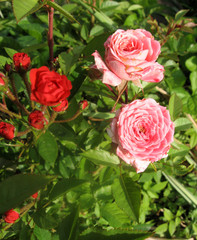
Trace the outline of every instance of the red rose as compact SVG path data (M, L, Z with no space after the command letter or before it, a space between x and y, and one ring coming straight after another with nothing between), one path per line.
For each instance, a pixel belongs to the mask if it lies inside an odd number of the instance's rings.
M34 193L31 197L35 199L38 197L38 192Z
M87 100L84 100L80 102L82 110L84 110L88 105L88 104Z
M27 71L31 63L31 60L29 56L25 53L15 53L13 56L13 61L15 66L15 70L18 71L20 69L26 70Z
M43 105L52 106L53 106L57 105L63 101L70 95L70 91L72 88L71 82L69 81L65 75L61 75L55 72L56 71L51 71L45 66L44 66L37 69L31 69L30 73L31 89L31 100L35 101Z
M0 122L0 136L6 139L10 140L14 138L15 127L11 124L9 123L4 122Z
M3 81L3 77L5 77L5 75L1 73L0 74L0 86L4 86L5 84L4 79Z
M40 110L36 110L31 113L30 114L28 118L29 124L35 128L37 129L41 129L45 127L43 126L46 124L48 124L48 122L46 118L44 116L43 112L39 111Z
M53 108L54 111L59 112L65 111L68 107L68 100L66 99L64 100L62 100L58 106L54 107Z
M9 223L13 223L20 217L19 213L15 211L12 209L8 211L3 215L5 215L5 219L4 217L5 222Z

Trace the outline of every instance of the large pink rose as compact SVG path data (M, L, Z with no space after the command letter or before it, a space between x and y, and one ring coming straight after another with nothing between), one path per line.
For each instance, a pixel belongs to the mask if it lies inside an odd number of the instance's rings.
M125 31L118 29L114 34L110 36L104 44L105 50L105 61L103 61L99 53L96 50L93 54L95 61L95 67L103 73L103 77L102 82L114 86L116 86L120 84L122 80L133 81L135 82L141 80L148 82L159 82L163 79L164 75L164 67L156 62L155 62L158 57L160 53L160 43L154 39L150 32L142 29L130 30Z
M108 129L108 134L112 137L112 141L118 144L116 152L118 156L122 159L127 163L131 165L135 168L137 172L143 172L148 166L152 162L157 161L167 156L167 153L173 140L174 130L174 125L170 118L169 111L165 107L161 106L153 99L144 99L142 100L136 100L129 104L125 105L120 109L116 113L116 117L112 120L110 129Z

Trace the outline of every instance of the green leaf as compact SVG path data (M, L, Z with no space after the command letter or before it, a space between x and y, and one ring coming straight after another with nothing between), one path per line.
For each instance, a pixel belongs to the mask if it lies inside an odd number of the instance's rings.
M159 234L161 234L167 231L168 227L168 223L163 223L165 224L162 224L155 229L154 232L155 232Z
M78 23L80 26L80 23L67 11L59 5L56 3L51 1L47 1L47 4L52 7L56 10L58 11L66 17L69 21Z
M104 150L99 149L95 150L91 149L91 150L86 151L80 154L82 156L86 158L96 164L99 165L113 166L113 167L118 165L120 162L119 158L115 155L108 152Z
M187 106L190 114L196 115L197 113L197 94L192 96L188 99L187 104Z
M138 4L132 4L128 9L128 11L132 11L137 10L142 8L144 7Z
M90 229L86 231L81 235L79 236L79 240L142 240L146 239L153 234L151 233L134 231L132 230L118 230L100 231L95 231L95 229Z
M16 18L17 22L18 22L23 18L33 13L41 8L46 2L45 0L42 4L42 2L38 0L12 0L12 3L14 14Z
M37 211L33 214L33 219L36 224L39 228L45 229L49 229L54 228L56 227L58 223L56 217L57 215L54 216L47 212L46 212L44 208L41 209Z
M104 43L107 39L109 36L108 32L103 34L95 37L87 44L88 45L84 48L83 53L86 57L90 57L95 51L96 50L102 55L102 52L104 52ZM96 48L95 47L96 45Z
M115 179L113 184L112 186L112 190L115 200L115 201L120 208L131 218L137 221L139 220L139 211L141 198L140 189L138 185L129 178L124 178L121 176L120 175L119 179Z
M71 190L72 190L77 187L78 187L86 182L85 180L71 179L64 179L60 181L56 183L56 184L53 188L49 195L49 200L51 201L57 198Z
M190 148L194 148L197 144L197 133L195 130L190 137Z
M87 24L83 24L81 28L80 34L83 39L86 40L88 39L89 32L88 29Z
M197 69L197 56L192 56L186 60L185 63L186 66L188 70L192 72L192 71L196 71Z
M40 189L50 181L50 178L45 176L33 175L29 174L23 175L24 174L19 174L8 178L0 183L0 213L4 213L6 211L16 207L20 204L27 198L29 197Z
M190 150L189 147L183 144L177 144L174 142L173 141L172 146L176 148L177 149L172 148L169 150L168 155L169 156L173 157L178 156L185 156L189 151Z
M6 63L10 64L12 62L11 59L3 56L0 56L0 66L3 67L4 67Z
M190 120L186 118L179 118L175 120L174 123L175 127L175 131L184 131L188 129L192 126L192 124Z
M190 73L190 79L192 90L192 91L194 94L197 90L197 71L194 71Z
M172 213L169 209L165 208L164 209L164 217L166 221L169 221L173 219L173 214Z
M48 131L45 132L45 133L41 135L41 136L38 140L36 144L36 147L39 154L44 160L46 164L46 166L51 167L49 166L53 167L56 159L58 155L58 148L57 143L53 135Z
M159 192L158 193L165 188L168 182L166 181L162 182L160 182L152 186L154 187L151 187L151 191L155 192Z
M89 113L85 115L91 117L93 118L104 119L110 119L115 117L115 113L105 112L97 112L95 113Z
M172 219L169 223L169 232L172 237L176 229L175 221L173 220Z
M177 179L172 176L171 176L165 172L162 172L162 173L169 182L182 196L189 204L197 206L197 197L192 194L189 190L185 188L185 186L180 183Z
M175 94L174 94L170 97L169 104L169 110L172 121L173 121L178 117L182 110L182 102L180 98Z
M72 210L70 214L66 216L60 224L57 231L59 235L59 240L77 240L78 238L79 231L78 229L79 209L77 206L76 208Z
M38 238L36 239L43 240L47 240L45 239L50 240L51 238L51 234L48 230L40 228L36 225L34 227L33 234Z
M108 203L104 205L100 208L100 212L102 217L109 222L110 225L115 228L122 227L130 223L130 220L127 214L126 214L117 206L116 202L112 203Z
M102 12L100 11L95 10L94 17L95 15L95 19L96 17L98 21L111 31L111 30L115 30L115 24L111 18L110 18Z
M13 59L13 56L16 52L17 54L17 51L13 49L5 47L6 48L4 48L6 52L11 59Z
M185 15L186 15L189 10L185 9L178 11L175 16L175 21L177 21L183 17Z

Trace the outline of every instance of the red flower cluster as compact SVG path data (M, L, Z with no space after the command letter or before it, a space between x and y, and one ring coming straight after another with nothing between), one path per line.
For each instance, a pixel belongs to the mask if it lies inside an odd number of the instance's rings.
M17 71L19 71L21 69L27 71L30 66L31 62L31 60L29 56L25 53L15 53L13 56L13 60L16 72Z
M45 127L43 126L46 124L48 124L48 122L46 118L44 116L43 112L39 111L40 110L36 110L31 113L30 114L28 118L28 121L30 125L37 129L41 129Z
M31 100L35 101L43 105L51 106L56 107L56 106L62 109L66 107L68 103L67 104L67 99L70 95L70 91L72 88L71 82L69 81L65 75L61 75L54 71L50 71L46 66L43 66L37 69L31 69L30 73L31 89Z
M15 128L12 124L4 122L0 122L0 136L6 139L10 140L14 138Z
M5 215L5 219L4 217L5 222L9 223L13 223L20 217L19 213L15 211L12 209L8 211L3 215Z

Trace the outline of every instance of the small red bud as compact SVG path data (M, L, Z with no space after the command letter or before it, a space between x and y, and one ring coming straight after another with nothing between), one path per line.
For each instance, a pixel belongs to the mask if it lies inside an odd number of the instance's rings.
M88 101L86 100L82 100L84 101L80 101L80 103L82 110L83 110L88 107Z

